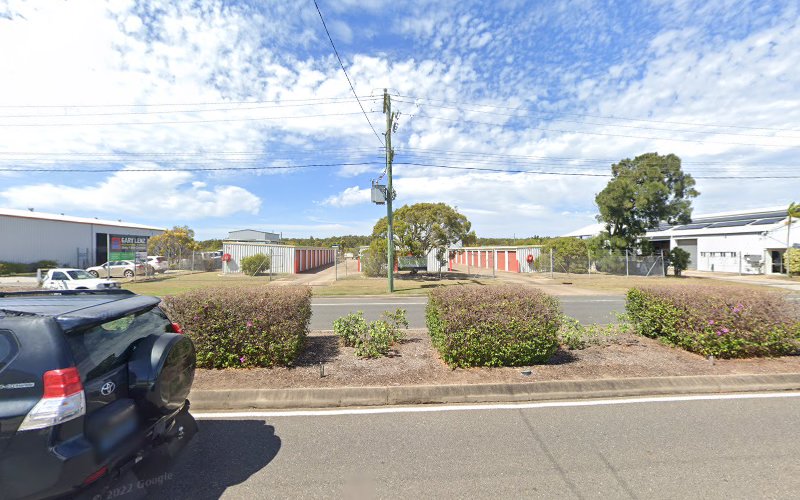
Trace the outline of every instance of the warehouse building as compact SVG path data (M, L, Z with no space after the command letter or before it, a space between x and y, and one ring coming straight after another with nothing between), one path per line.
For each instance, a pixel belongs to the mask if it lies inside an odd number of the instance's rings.
M334 264L335 249L318 247L299 247L253 241L234 241L224 240L223 245L223 273L241 273L241 260L246 257L258 254L270 255L271 262L270 271L274 273L298 274L303 272L317 270Z
M647 232L646 237L653 242L655 247L666 252L677 247L689 252L691 260L688 268L692 270L749 274L785 274L783 259L787 246L800 248L800 221L794 218L789 235L787 208L776 208L729 212L695 216L690 224L678 225L664 224ZM587 238L599 234L604 228L602 224L593 224L564 235L574 237ZM787 244L787 235L792 239Z
M147 238L161 234L166 229L127 222L44 213L31 210L20 210L0 208L0 261L16 263L31 263L43 260L50 260L67 267L83 268L104 263L108 260L108 242L117 241L134 237L142 241L141 237Z

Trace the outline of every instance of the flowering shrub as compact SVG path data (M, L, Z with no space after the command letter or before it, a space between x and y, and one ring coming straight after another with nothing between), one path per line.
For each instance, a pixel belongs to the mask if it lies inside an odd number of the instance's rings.
M287 366L292 364L302 347L307 333L311 316L310 287L286 287L277 288L257 287L244 289L240 288L212 288L192 291L178 295L164 297L162 307L171 320L179 323L195 344L197 352L197 366L205 368L258 367Z
M559 344L558 334L561 318L560 310L557 300L538 290L509 285L494 286L458 286L437 288L431 293L426 312L426 321L433 343L446 363L452 367L489 366L519 366L545 362L554 354Z
M661 339L668 343L705 356L712 355L721 358L737 358L796 354L800 348L800 312L797 306L780 294L774 292L753 290L738 290L725 287L706 286L702 287L647 287L631 289L628 293L626 308L635 332L649 337Z

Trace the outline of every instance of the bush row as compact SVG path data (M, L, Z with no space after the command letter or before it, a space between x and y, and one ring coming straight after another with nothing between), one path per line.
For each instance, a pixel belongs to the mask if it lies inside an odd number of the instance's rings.
M31 263L22 263L0 262L0 276L4 275L29 273L36 272L37 269L42 268L49 268L58 267L58 263L56 261L48 260L43 260Z
M645 287L632 289L628 292L626 307L629 318L636 332L642 335L663 340L668 343L705 356L712 355L721 358L738 358L760 356L777 356L797 353L800 346L800 313L797 306L778 293L766 291L733 289L726 287L705 286L701 287Z
M162 307L171 320L179 323L190 338L194 341L197 351L197 365L203 368L257 367L287 366L292 364L302 348L307 335L311 314L311 288L287 286L278 288L255 287L251 288L212 288L192 291L178 295L164 297Z
M504 285L494 286L458 286L438 288L431 293L426 312L426 321L433 344L447 364L452 367L491 366L520 366L546 362L558 348L561 316L557 300L536 289Z

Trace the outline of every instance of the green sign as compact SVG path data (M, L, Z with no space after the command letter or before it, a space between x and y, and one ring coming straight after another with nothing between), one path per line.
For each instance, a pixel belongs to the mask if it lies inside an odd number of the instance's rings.
M119 235L110 235L109 243L108 260L111 261L124 260L141 261L146 260L147 247L149 236Z

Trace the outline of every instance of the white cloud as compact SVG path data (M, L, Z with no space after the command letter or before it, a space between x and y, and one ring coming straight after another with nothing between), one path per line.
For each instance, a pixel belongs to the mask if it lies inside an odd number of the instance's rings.
M204 182L192 182L192 173L171 171L135 172L123 170L94 185L79 187L66 186L46 183L7 188L0 192L0 198L9 207L35 207L41 210L82 212L87 211L161 218L195 220L207 217L226 217L238 213L258 213L262 202L259 198L245 189L236 186L218 185L208 190Z
M329 197L322 201L320 204L338 207L342 207L355 205L369 202L371 198L371 188L366 188L362 189L357 186L353 186L345 189L340 193Z

